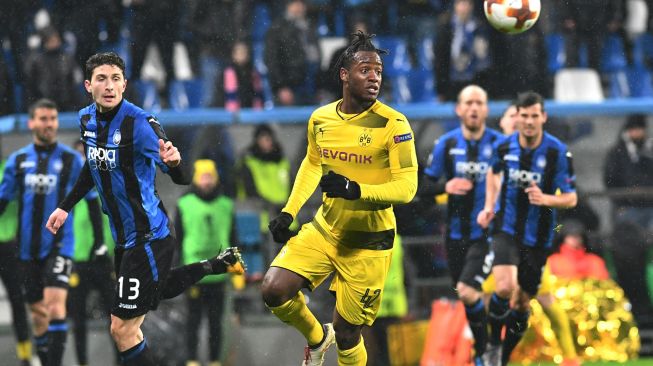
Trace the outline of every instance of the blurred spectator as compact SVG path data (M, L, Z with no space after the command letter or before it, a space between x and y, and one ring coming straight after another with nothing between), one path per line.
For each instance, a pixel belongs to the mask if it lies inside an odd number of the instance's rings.
M236 166L233 142L228 130L225 126L215 125L203 127L198 134L199 140L192 140L193 148L198 148L200 152L198 155L201 159L210 159L216 164L219 176L221 177L220 185L222 190L228 197L236 197L236 189L235 174L234 170Z
M4 57L0 55L0 116L14 112L12 107L14 102L13 97L13 83L10 77L8 68Z
M604 280L609 278L609 274L604 260L597 255L587 251L587 237L583 232L582 226L577 226L572 229L562 229L561 242L558 252L552 254L548 259L548 263L550 267L552 275L567 279L595 279Z
M489 92L492 97L498 99L512 98L519 93L531 90L535 91L545 96L550 96L550 78L548 73L547 56L547 50L545 42L545 36L540 23L536 23L534 27L528 31L521 34L513 35L506 34L496 31L491 31L490 43L492 59L492 84Z
M630 193L636 194L629 197L613 198L614 227L612 249L618 281L633 305L633 313L638 321L653 324L653 306L648 295L645 279L648 252L651 246L648 239L653 228L653 199L650 193L637 194L638 189L653 189L653 139L649 138L646 130L647 124L645 115L630 115L627 120L616 144L608 153L604 173L604 182L607 188L628 188Z
M257 20L251 18L253 0L188 0L188 15L184 20L184 27L190 33L187 45L193 73L203 80L205 105L213 105L217 101L216 92L216 87L221 79L220 75L231 59L233 46L237 40L244 40L249 38L251 24Z
M320 54L316 30L306 16L306 5L304 0L288 0L284 16L275 20L266 34L265 45L265 62L267 66L271 86L275 96L275 102L283 106L311 104L315 101L313 84L319 68Z
M24 79L25 75L23 67L27 56L27 30L32 21L33 15L41 2L36 0L0 0L0 49L4 50L8 48L5 43L5 39L9 40L12 58L15 69L15 75L10 76L18 83L22 83Z
M263 124L256 127L253 137L253 141L246 151L239 164L239 197L261 199L269 207L269 211L275 213L280 212L290 193L290 163L283 153L281 145L270 125ZM261 226L267 228L267 219Z
M99 0L95 1L81 0L58 0L53 2L52 15L53 25L63 33L70 32L74 37L75 60L78 65L84 65L88 58L100 50L102 42L113 43L117 42L120 36L120 30L123 17L122 16L122 0Z
M176 235L181 246L181 254L182 264L195 263L214 256L216 252L221 252L230 246L234 227L234 201L222 194L219 185L219 177L214 161L204 159L195 161L191 191L180 198L177 205L177 216L175 222ZM222 321L224 314L227 288L225 282L229 274L207 276L187 290L188 312L186 326L187 366L199 366L198 347L203 311L207 312L209 324L209 366L220 366L222 346Z
M620 29L623 18L623 0L564 0L559 2L560 6L560 15L565 38L567 67L579 67L579 46L583 43L587 46L588 66L598 71L600 66L601 55L603 42L606 32L615 32Z
M476 84L484 88L488 88L487 73L491 64L488 33L485 19L481 21L473 16L473 0L454 0L453 13L446 13L441 17L434 49L435 54L434 65L437 92L440 100L453 101L463 87L469 84Z
M166 88L175 77L175 72L173 62L173 47L178 38L180 27L181 2L177 0L132 0L130 9L133 13L131 33L131 54L132 58L131 79L136 80L141 78L141 73L148 47L153 42L157 47L166 73ZM213 27L220 27L214 23Z
M247 43L240 41L234 44L232 51L230 65L226 67L223 73L222 82L222 103L216 103L222 105L229 111L236 111L241 108L250 108L261 109L263 106L263 93L261 76L254 67L250 55L250 49Z
M82 101L81 95L82 71L72 55L65 52L62 46L62 40L59 31L53 27L46 27L41 32L41 48L29 57L25 65L26 77L25 89L26 101L30 104L41 98L47 98L53 100L62 111L71 111L79 109Z

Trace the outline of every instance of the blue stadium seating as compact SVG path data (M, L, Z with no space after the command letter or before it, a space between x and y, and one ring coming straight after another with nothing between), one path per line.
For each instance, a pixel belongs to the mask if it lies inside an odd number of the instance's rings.
M384 56L384 76L389 77L406 76L411 68L410 60L408 54L408 49L406 41L402 37L386 36L374 37L373 41L376 47L381 49L385 49L389 51L389 54Z
M549 73L554 74L565 66L566 58L564 42L564 39L562 35L558 33L547 34L545 40L547 51L547 56L548 60L547 64Z
M605 73L615 72L626 68L627 64L622 38L614 34L610 34L604 39L601 61L601 71Z
M653 87L651 75L651 72L641 65L633 65L635 66L628 67L621 71L615 72L610 74L610 98L616 98L641 97L653 97Z
M434 88L434 75L432 70L428 69L414 69L410 71L409 78L410 102L423 102L434 101L436 96Z
M236 243L241 249L244 259L248 267L248 272L253 273L259 273L263 272L263 259L260 247L262 243L262 239L260 228L260 217L258 212L246 210L237 210L235 215Z
M139 79L132 81L131 85L135 90L137 99L136 104L141 106L144 110L153 112L157 112L161 110L161 102L158 94L157 87L153 81L147 80L142 80Z
M176 111L182 111L191 108L198 108L202 107L202 80L198 79L193 79L189 80L173 80L169 86L169 102L172 109Z

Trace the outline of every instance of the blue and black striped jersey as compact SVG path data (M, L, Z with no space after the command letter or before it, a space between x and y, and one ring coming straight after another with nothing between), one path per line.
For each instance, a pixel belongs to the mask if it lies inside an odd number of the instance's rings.
M484 207L486 187L485 183L487 170L491 163L494 143L505 138L497 131L487 127L480 140L465 140L461 127L444 134L436 141L424 174L436 180L444 177L447 181L454 178L466 178L473 182L473 188L465 195L449 195L447 211L448 221L447 234L449 239L460 240L476 240L484 237L484 231L476 222L477 215Z
M45 229L48 216L56 209L58 204L72 188L83 166L83 160L79 153L71 148L59 143L46 147L33 144L28 145L13 153L8 159L4 176L0 188L0 200L10 200L16 197L19 207L19 256L21 260L41 259L49 255L56 243L61 243L59 254L69 257L73 256L74 244L72 217L64 225L55 236ZM88 192L86 199L91 200L97 198L97 192Z
M168 218L156 190L155 184L156 166L168 174L170 168L160 160L158 139L167 140L164 131L157 119L140 108L124 99L110 121L102 121L94 103L79 111L81 137L84 142L87 161L93 181L100 195L103 212L109 216L113 237L116 245L128 248L137 244L163 238L169 235Z
M524 189L533 183L537 184L544 194L556 194L557 189L564 193L575 192L575 176L573 171L572 156L566 145L553 136L545 132L541 143L536 149L526 149L521 147L518 140L518 133L511 135L507 140L495 144L494 158L492 164L492 168L495 173L503 172L503 180L499 197L500 203L500 210L496 217L494 228L514 236L521 242L528 246L537 247L550 247L552 243L554 228L556 224L556 209L531 205Z

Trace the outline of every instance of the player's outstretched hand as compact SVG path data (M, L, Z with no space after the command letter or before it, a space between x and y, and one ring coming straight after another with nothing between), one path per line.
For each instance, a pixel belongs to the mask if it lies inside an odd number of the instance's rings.
M483 229L487 229L491 221L493 220L494 216L494 211L492 210L488 210L484 209L479 212L479 213L477 217L477 222Z
M179 165L181 161L181 157L177 147L174 146L171 141L163 142L165 141L159 138L159 151L160 157L165 164L173 168Z
M68 212L67 212L60 208L58 208L50 215L46 224L46 229L52 233L52 234L56 234L61 227L65 222L68 216Z
M276 217L270 221L268 227L272 235L275 242L284 244L291 238L298 233L289 229L289 228L293 221L293 216L286 212L282 212Z
M536 183L532 182L530 186L524 190L527 195L528 195L529 203L533 205L540 206L545 206L547 205L545 196L542 192L540 188Z
M473 183L468 179L458 177L450 180L446 182L445 189L446 193L453 195L464 195L468 193L473 187Z
M323 192L330 198L343 198L349 200L355 200L360 199L361 193L359 184L339 174L329 171L327 175L322 176L319 185Z

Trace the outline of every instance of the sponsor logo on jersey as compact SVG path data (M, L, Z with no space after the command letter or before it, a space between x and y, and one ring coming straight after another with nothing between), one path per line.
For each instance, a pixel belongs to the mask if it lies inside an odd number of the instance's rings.
M519 157L515 155L511 154L507 154L504 156L504 160L507 161L514 161L519 162Z
M449 155L466 155L466 150L461 148L453 148L449 150Z
M20 168L23 169L28 168L32 168L36 166L36 162L32 161L23 161L22 163L21 161Z
M477 162L471 161L469 162L457 162L455 167L456 175L457 176L468 179L474 181L480 182L484 181L488 170L489 166L487 162Z
M46 195L52 193L56 188L58 179L57 175L51 174L36 174L30 173L25 175L24 182L27 189L35 194Z
M93 146L87 148L87 159L89 163L90 168L95 170L106 171L110 171L116 168L116 150L99 147L91 147Z
M533 172L525 170L510 168L509 171L508 184L522 188L526 188L530 186L534 183L539 185L542 179L541 173Z
M412 133L408 133L400 135L395 135L394 138L393 137L395 143L399 143L412 140L413 138Z
M350 153L343 151L325 148L319 148L319 153L322 158L329 159L338 160L348 162L353 162L359 164L372 164L372 155L365 155L354 153Z
M82 136L87 137L95 138L96 137L96 133L93 131L84 131L84 135Z
M119 129L117 129L114 131L113 138L113 142L115 145L119 145L121 141L121 133Z

